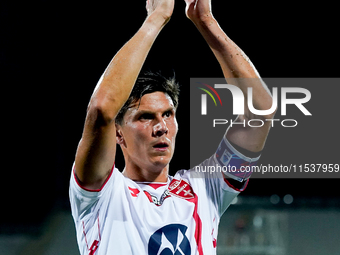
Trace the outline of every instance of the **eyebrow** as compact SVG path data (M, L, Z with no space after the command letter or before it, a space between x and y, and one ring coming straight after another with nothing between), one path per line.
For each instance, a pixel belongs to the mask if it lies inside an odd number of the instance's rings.
M146 110L141 110L137 109L137 111L136 115L148 114L152 114L156 113L154 111ZM176 111L175 107L171 106L173 107L170 107L163 111L163 113L171 111L176 112Z

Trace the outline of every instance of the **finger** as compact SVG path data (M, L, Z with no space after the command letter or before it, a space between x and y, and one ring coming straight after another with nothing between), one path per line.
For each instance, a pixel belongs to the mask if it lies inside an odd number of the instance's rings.
M151 5L150 0L146 0L146 5L147 15L150 15L150 10L152 10L152 3Z

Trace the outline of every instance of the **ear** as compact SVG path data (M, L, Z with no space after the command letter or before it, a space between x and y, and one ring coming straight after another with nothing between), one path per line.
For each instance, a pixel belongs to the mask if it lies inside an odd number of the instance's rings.
M122 146L123 145L125 145L124 140L123 134L122 133L121 128L120 126L116 124L116 143Z

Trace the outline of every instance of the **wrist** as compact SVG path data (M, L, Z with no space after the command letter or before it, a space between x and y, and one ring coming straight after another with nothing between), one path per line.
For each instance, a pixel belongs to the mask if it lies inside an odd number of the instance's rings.
M165 14L156 10L149 15L147 17L145 21L148 25L155 27L153 28L158 28L159 30L163 28L168 22L169 21L171 16Z
M166 23L165 23L163 19L159 17L152 14L145 19L145 20L140 30L144 31L144 32L147 36L156 37L162 29Z

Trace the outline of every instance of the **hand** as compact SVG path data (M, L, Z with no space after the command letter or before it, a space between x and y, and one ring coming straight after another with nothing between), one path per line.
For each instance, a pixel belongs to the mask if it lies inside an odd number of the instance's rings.
M174 0L147 0L146 3L146 8L148 16L149 16L153 13L156 13L162 16L166 22L169 20L173 12L174 6Z
M196 22L200 21L204 21L212 17L213 17L211 10L211 0L185 0L186 6L186 16L195 23Z

